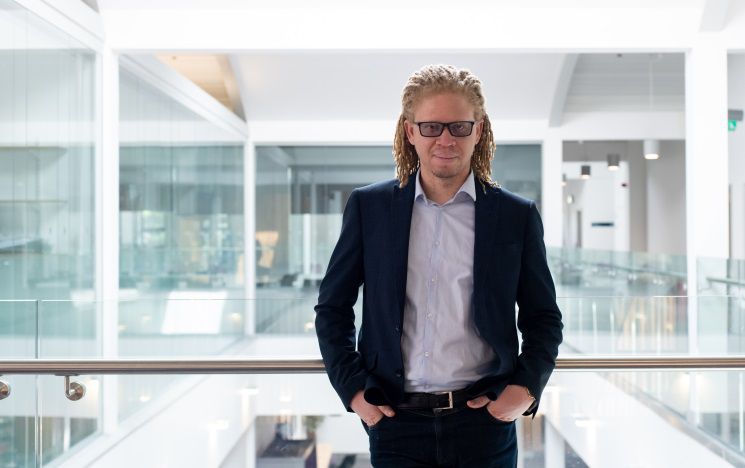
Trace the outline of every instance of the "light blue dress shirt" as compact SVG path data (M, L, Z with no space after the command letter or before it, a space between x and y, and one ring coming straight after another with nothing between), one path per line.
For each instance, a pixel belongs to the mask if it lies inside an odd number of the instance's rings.
M409 243L407 278L402 341L406 392L435 392L461 389L489 374L495 360L494 350L478 335L473 318L473 266L476 198L474 178L470 174L463 185L451 199L442 205L430 201L424 193L417 173Z

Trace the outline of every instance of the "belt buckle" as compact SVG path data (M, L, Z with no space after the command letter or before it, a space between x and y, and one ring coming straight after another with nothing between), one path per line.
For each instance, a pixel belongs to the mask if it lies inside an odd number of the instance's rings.
M434 394L439 395L443 395L447 394L448 396L448 405L449 406L432 408L433 411L437 411L453 409L453 392L451 391L443 391L439 392L434 392Z

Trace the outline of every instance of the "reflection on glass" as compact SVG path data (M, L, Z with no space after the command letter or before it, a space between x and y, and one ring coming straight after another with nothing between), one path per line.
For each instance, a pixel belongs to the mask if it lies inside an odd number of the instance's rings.
M234 290L234 297L243 297L243 146L223 142L215 126L128 72L121 71L121 115L122 137L120 155L120 287L139 296L168 297L169 291L180 290L197 291Z
M497 145L492 165L492 178L505 188L513 193L534 201L540 211L542 205L541 178L541 145Z
M93 294L94 226L94 179L93 175L95 140L94 102L95 54L12 3L0 2L0 48L0 207L0 299L69 299L72 294Z
M390 147L262 146L256 148L256 277L257 295L279 292L284 288L294 288L298 291L315 289L322 278L339 234L343 209L351 193L355 188L394 178L395 168ZM493 178L513 192L540 202L541 153L539 145L499 145L493 163Z
M52 349L81 331L87 344L95 341L96 314L85 316L84 330L74 330L62 321L78 318L70 299L94 300L94 234L94 159L97 130L94 108L96 53L13 2L0 0L0 351L2 358L32 358L46 351L39 341L42 336L51 338ZM13 397L0 402L0 467L37 466L53 459L96 432L97 409L84 417L54 410L44 414L37 414L37 381L35 376L6 376L2 379L11 384ZM59 315L42 326L39 316L39 299L61 299Z
M547 254L550 269L554 278L558 295L571 297L586 296L621 296L625 295L640 296L687 296L687 269L685 256L646 253L598 250L578 248L562 248L548 247Z

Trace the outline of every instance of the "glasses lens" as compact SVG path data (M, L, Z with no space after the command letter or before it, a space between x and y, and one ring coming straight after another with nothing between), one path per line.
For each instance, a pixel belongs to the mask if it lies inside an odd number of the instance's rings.
M453 122L448 125L448 129L452 136L457 137L463 137L471 135L473 124L475 123L467 121L460 121L458 122Z
M442 133L444 128L444 124L436 122L423 122L418 124L420 131L421 135L427 137L434 137L438 136Z

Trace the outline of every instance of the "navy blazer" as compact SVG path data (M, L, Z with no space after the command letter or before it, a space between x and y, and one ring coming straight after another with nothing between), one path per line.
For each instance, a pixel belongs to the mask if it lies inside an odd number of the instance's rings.
M404 373L401 343L406 286L409 237L415 190L414 174L403 189L395 179L353 190L345 208L340 237L331 257L326 274L320 286L315 325L321 352L330 381L348 410L354 394L364 389L365 400L373 404L395 406L402 401L404 390ZM498 363L496 372L470 385L467 390L473 397L485 394L495 400L508 383L526 386L538 401L553 369L562 337L561 314L556 303L554 285L547 265L541 220L535 204L498 187L485 184L476 179L475 232L473 271L473 319L480 335L494 350ZM364 288L361 327L357 339L353 309L361 284ZM522 351L518 349L517 325L522 335ZM535 414L537 403L526 414ZM516 322L515 303L519 309Z

